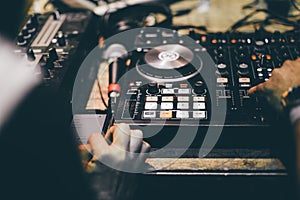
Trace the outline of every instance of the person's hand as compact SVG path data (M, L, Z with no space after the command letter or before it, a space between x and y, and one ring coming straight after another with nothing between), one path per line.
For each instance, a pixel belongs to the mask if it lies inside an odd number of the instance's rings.
M295 87L300 85L300 58L298 58L298 59L294 61L288 60L284 62L281 68L277 68L272 71L272 75L269 80L265 82L253 87L249 89L248 93L251 95L257 95L265 97L268 102L271 106L277 110L281 111L282 110L281 101L281 97L282 93L289 89L291 87Z
M131 130L128 124L120 124L110 128L104 137L99 133L95 133L90 136L88 142L89 144L84 147L89 150L92 155L92 158L89 163L88 166L91 170L94 166L95 161L99 161L105 165L118 170L127 169L131 171L142 169L145 165L145 161L150 150L150 145L143 140L143 134L141 130Z

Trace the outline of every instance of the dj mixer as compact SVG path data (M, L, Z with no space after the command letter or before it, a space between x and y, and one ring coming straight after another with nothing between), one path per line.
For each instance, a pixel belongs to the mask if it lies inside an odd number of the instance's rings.
M204 137L208 127L223 127L223 135L238 135L242 137L249 135L259 135L260 137L268 135L270 123L276 119L263 98L249 96L248 91L251 87L268 80L272 75L273 69L281 66L286 59L295 59L300 56L299 40L298 33L263 32L247 33L228 33L198 34L191 30L188 36L180 34L176 31L160 28L145 28L139 32L134 40L134 50L124 60L129 59L131 64L127 66L119 80L121 90L115 116L116 123L127 123L143 129L150 139L157 128L161 134L157 134L155 141L161 141L165 138L173 138L179 127L189 134L191 127L198 126L197 132Z

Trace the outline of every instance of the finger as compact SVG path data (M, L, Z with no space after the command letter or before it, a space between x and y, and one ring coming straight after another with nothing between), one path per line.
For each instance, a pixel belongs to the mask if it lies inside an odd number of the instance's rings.
M141 130L131 130L130 145L129 151L132 152L136 153L140 152L143 142L143 134Z
M149 153L151 149L151 148L150 144L144 141L143 140L143 144L141 150L141 151L138 157L137 162L138 163L140 164L145 163L146 160L149 156L148 152Z
M94 133L89 137L88 141L88 145L89 143L92 150L93 156L97 158L99 158L104 154L108 152L109 146L105 138L99 133Z
M248 91L249 96L250 95L254 95L257 90L257 86L253 86L255 87L251 87Z
M122 123L122 124L117 125L113 134L113 144L114 144L120 148L126 151L130 150L129 149L130 137L130 133L131 131L129 125L125 124Z
M296 62L300 62L300 57L295 60Z
M258 84L260 85L257 85L253 87L248 90L248 94L253 96L256 95L256 96L260 94L263 90L264 86L262 84Z
M91 148L89 144L83 144L78 146L79 154L83 162L89 161L91 158L92 157L90 151L91 153Z
M111 127L107 130L107 131L105 135L105 139L106 139L111 142L113 141L113 134L115 130L116 126L115 125Z
M144 141L143 142L141 150L141 153L146 153L150 152L151 148L151 145L148 143Z
M82 144L78 146L79 151L85 152L84 151L90 152L91 151L91 147L90 144Z

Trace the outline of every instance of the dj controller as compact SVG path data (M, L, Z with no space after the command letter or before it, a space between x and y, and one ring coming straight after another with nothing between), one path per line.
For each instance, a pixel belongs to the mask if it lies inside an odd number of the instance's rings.
M230 143L238 137L245 141L248 136L262 138L271 136L270 123L276 119L276 115L273 114L263 98L248 95L248 91L251 87L268 80L272 75L273 69L281 66L286 59L297 59L300 55L299 40L296 33L265 32L245 33L226 33L198 34L191 30L188 36L180 34L176 31L160 28L145 28L138 33L134 41L134 51L125 58L131 61L120 78L119 83L122 89L120 94L115 116L116 123L128 123L135 127L141 128L153 144L164 145L171 141L180 128L187 135L192 133L191 127L198 127L197 134L201 135L199 141L203 140L209 127L218 129L223 126L222 136L230 136ZM158 130L159 134L153 136L153 132Z
M163 146L173 139L179 130L188 135L196 130L197 146L201 144L210 128L217 131L222 131L221 140L226 137L226 144L231 145L237 141L243 141L238 145L257 143L257 137L268 139L271 133L270 124L276 117L267 106L263 98L249 96L248 90L253 86L266 81L272 76L273 69L281 66L286 59L297 59L300 55L300 32L287 32L287 33L259 31L252 33L218 33L200 34L191 29L188 35L183 35L174 30L156 27L140 28L135 34L131 34L131 40L117 42L123 44L126 49L132 49L125 58L120 58L120 62L125 67L119 68L118 81L121 89L115 109L114 118L115 123L128 123L134 128L143 129L148 141L154 146ZM36 75L43 77L43 85L55 91L63 91L69 103L76 74L82 62L97 42L96 20L90 12L77 11L73 12L45 14L37 14L30 16L17 37L15 52L33 67L41 66ZM90 89L85 91L86 96L82 102L86 105ZM94 65L94 79L97 75L95 69L100 67ZM93 78L90 85L95 82Z
M57 92L67 85L71 84L81 63L87 54L94 45L95 41L92 39L96 37L93 21L93 15L89 12L74 12L60 13L57 11L49 14L36 14L29 16L23 27L21 29L15 41L15 48L14 52L22 58L32 67L36 69L37 76L41 76L43 80L43 85L52 91ZM85 39L89 36L89 40Z

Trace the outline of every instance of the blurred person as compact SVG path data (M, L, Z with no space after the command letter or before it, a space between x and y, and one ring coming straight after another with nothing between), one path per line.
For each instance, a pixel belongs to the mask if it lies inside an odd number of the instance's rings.
M142 132L137 130L130 130L129 125L121 124L110 128L106 139L99 133L94 133L90 138L88 147L92 157L88 159L88 165L90 170L100 169L101 171L96 187L91 188L89 176L85 174L73 133L69 130L68 121L63 114L63 105L62 100L42 85L40 77L35 76L35 71L28 68L27 63L13 52L12 40L16 37L19 28L25 17L26 10L32 1L9 0L0 9L0 83L0 156L1 160L0 167L0 199L6 200L15 199L41 199L45 200L62 199L82 200L103 199L121 199L126 196L123 189L117 188L109 190L109 187L116 187L120 178L120 172L100 164L102 159L110 159L119 165L130 164L133 168L144 164L146 158L143 154L135 157L129 157L124 154L117 154L112 147L112 144L127 152L144 153L150 151L150 145L142 141ZM130 182L126 188L130 188ZM107 139L111 139L110 143Z

